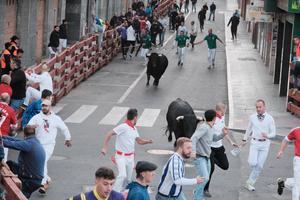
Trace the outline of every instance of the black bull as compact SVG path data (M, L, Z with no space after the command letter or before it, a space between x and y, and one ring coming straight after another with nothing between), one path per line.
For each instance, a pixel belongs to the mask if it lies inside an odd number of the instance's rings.
M154 80L153 84L154 86L158 86L160 78L164 73L168 65L168 60L166 56L162 54L154 53L152 53L148 56L147 56L149 59L147 66L147 86L149 85L150 77L151 76L153 76Z
M176 139L174 145L175 147L176 141L178 138L183 137L191 138L197 127L198 122L202 120L196 116L192 108L187 102L182 100L178 98L174 101L170 103L172 104L169 105L166 117L168 125L167 124L167 129L165 133L168 134L169 132L168 141L171 142L172 140L172 134L174 131L174 134Z

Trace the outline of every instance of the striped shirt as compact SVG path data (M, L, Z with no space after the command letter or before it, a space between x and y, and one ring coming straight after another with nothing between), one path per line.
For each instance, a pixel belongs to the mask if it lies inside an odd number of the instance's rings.
M162 175L158 188L158 193L164 196L173 197L178 197L181 193L183 184L184 185L193 185L197 184L197 182L196 178L191 179L185 178L184 177L185 173L184 162L183 158L177 153L174 153L170 158L165 166L164 166Z

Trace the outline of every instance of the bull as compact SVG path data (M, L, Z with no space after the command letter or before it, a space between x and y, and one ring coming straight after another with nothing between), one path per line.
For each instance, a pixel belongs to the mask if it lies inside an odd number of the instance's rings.
M174 146L176 145L176 140L181 137L184 137L191 138L197 127L197 124L201 121L203 121L203 118L199 117L196 116L191 106L185 101L179 98L178 98L174 101L170 103L172 104L169 105L166 117L168 123L167 128L165 132L166 136L168 133L168 141L171 142L172 140L172 134L174 133L175 137L175 141Z
M151 75L154 79L153 85L156 86L158 86L160 78L164 73L168 65L168 60L166 56L162 54L155 53L151 53L146 56L150 59L149 60L147 64L147 72L146 70L147 76L147 81L146 85L149 86L150 77Z

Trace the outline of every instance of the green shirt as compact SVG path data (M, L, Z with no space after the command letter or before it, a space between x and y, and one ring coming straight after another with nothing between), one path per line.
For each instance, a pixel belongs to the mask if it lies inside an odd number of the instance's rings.
M146 49L150 49L152 45L151 42L151 38L149 34L148 34L144 36L143 39L143 48Z
M175 41L176 39L179 48L182 48L186 46L186 41L190 39L189 38L187 35L177 35Z
M218 36L214 34L210 34L212 35L208 35L203 39L207 41L208 48L211 49L216 49L217 45L216 46L216 41L218 38Z

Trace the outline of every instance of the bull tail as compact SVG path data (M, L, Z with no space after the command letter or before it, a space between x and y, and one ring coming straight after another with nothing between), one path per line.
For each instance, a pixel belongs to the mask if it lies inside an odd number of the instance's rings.
M168 135L168 142L171 142L172 141L172 132L170 131L170 128L168 127L166 129L165 134ZM168 134L169 134L169 135Z

